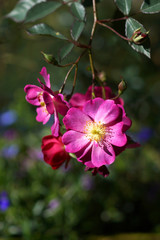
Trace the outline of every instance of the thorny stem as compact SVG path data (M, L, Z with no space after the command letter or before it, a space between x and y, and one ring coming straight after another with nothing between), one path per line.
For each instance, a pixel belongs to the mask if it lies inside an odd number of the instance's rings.
M94 88L95 82L95 71L93 63L92 55L91 50L88 51L90 64L92 75L92 99L95 98Z
M75 88L77 76L78 66L78 64L76 64L75 67L75 72L74 77L72 90L69 96L68 95L69 100L72 96Z
M121 93L119 93L114 97L109 99L111 100L115 100L120 97Z
M75 86L76 82L78 68L78 64L81 58L86 52L88 49L88 52L90 64L92 75L92 99L95 98L94 88L96 76L96 70L95 70L92 56L92 52L91 47L93 38L95 31L96 25L98 24L104 27L109 29L121 38L127 41L131 41L131 39L123 36L111 27L104 23L109 22L111 22L125 20L129 17L126 16L121 18L113 19L108 19L98 20L97 17L96 0L92 0L93 8L93 24L90 37L89 43L88 45L82 44L76 41L72 40L67 40L72 43L76 46L84 49L84 50L80 56L79 56L75 62L73 62L63 65L58 65L56 66L62 67L66 67L71 66L65 77L64 82L62 86L59 91L61 93L63 92L65 85L69 75L75 66L75 73L74 77L73 86L71 93L68 97L69 98L71 97L74 91ZM103 90L103 94L105 98L105 93ZM119 95L118 94L115 98L119 97ZM70 1L73 2L75 1Z
M65 85L69 75L75 66L76 66L74 79L72 92L71 93L69 96L71 97L73 93L75 86L77 74L78 67L78 63L83 55L85 54L86 50L86 48L82 53L77 59L74 63L70 63L63 66L64 67L66 67L72 65L70 69L69 70L66 75L62 86L59 91L59 93L62 93L64 89Z
M94 20L91 33L89 44L90 47L92 42L92 41L96 26L97 22L97 15L96 4L95 0L92 0L93 6L93 14Z
M93 37L95 30L97 22L97 16L96 1L94 0L92 0L93 8L93 16L94 20L93 24L90 38L89 43L90 49L88 51L90 64L92 75L92 99L95 98L94 88L95 82L95 71L92 57L91 46L93 38Z
M70 66L74 64L74 62L70 62L72 63L68 63L64 65L57 64L56 66L59 67L66 67Z
M116 30L109 26L99 21L97 21L98 24L109 29L117 35L123 39L127 41L131 41L131 39L129 38L127 38L122 35L116 31Z
M75 65L74 63L69 70L66 75L62 86L59 91L59 93L62 93L64 89L65 85L69 75L74 67Z
M59 65L59 64L55 66L62 67L66 67L77 64L80 60L82 56L86 53L87 49L85 49L82 53L77 59L75 62L68 63L64 65Z
M123 16L125 17L114 19L106 19L100 20L98 21L102 23L111 22L120 21L128 19L128 16Z
M80 48L84 48L89 49L90 47L90 45L88 45L82 44L74 40L68 39L68 42L72 43L76 46Z

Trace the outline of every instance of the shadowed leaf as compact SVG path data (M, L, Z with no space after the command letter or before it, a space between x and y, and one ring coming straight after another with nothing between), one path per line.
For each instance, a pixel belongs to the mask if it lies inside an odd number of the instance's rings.
M136 20L132 18L128 18L126 21L125 30L126 36L129 38L131 38L134 32L139 28L141 28L142 33L143 32L147 32L146 31L142 24L141 24ZM150 58L150 42L148 37L144 42L143 44L139 45L136 44L131 42L129 43L133 49L145 55Z
M130 11L132 2L132 0L114 0L115 2L115 3L119 9L124 15L128 15Z
M143 13L147 13L152 14L160 12L160 0L144 0L144 1L141 6L141 10Z
M62 4L58 2L42 2L34 6L29 10L25 19L26 24L28 22L32 22L42 18L50 14L59 8Z
M80 20L83 21L85 17L85 9L82 4L81 4L77 2L76 2L71 5L71 9L72 13L74 16L75 17Z
M67 40L67 38L65 37L60 33L56 31L51 27L49 25L42 23L40 24L35 25L28 29L27 30L28 33L35 35L47 35L57 38Z
M75 40L79 40L78 39L80 36L85 26L85 23L84 22L76 21L75 21L71 30L71 34L73 39Z
M10 13L5 16L9 18L10 18L15 21L18 22L20 22L24 20L28 11L35 5L41 3L41 2L45 2L45 0L22 0L18 2L15 7Z
M70 43L69 43L63 47L62 48L59 53L59 60L61 61L70 53L74 46L74 44Z

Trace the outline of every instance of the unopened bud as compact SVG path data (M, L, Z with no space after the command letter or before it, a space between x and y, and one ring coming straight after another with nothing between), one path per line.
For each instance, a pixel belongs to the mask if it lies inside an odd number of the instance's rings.
M58 65L58 64L57 60L52 56L54 55L48 54L47 54L41 51L42 54L46 62L47 62L54 65Z
M119 83L118 88L118 95L120 95L125 91L127 87L127 83L123 80Z
M138 45L142 44L146 39L148 37L149 31L144 33L142 33L141 28L139 28L135 30L131 38L131 42L132 42Z

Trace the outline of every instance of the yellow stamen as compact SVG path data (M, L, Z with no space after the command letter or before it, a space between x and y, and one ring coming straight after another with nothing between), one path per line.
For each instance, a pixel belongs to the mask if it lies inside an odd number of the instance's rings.
M96 141L97 143L102 141L104 138L106 134L106 126L100 122L97 123L92 121L88 121L85 126L84 128L84 132L85 132L87 138L91 141Z

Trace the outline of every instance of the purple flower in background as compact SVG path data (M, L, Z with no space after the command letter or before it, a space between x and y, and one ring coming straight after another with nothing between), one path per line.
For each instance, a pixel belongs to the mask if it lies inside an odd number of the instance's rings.
M28 148L28 154L30 158L37 160L43 160L43 154L41 150L39 149L34 148L30 148L29 150Z
M51 200L48 205L48 208L52 210L57 209L58 208L60 204L58 199L54 198L56 199Z
M83 175L81 178L81 184L84 189L84 190L88 191L92 189L93 189L94 185L94 182L92 177L88 175Z
M12 159L16 157L19 152L19 148L18 145L14 144L7 146L2 149L2 156L6 158Z
M152 128L146 127L142 127L138 133L136 133L135 137L137 142L141 143L142 144L143 144L150 140L154 134L154 132Z
M10 204L9 197L8 199L8 194L4 191L3 190L0 194L0 211L4 211L3 212L7 210L9 208Z
M18 135L17 131L14 129L7 129L4 133L3 135L5 139L10 141L11 139L11 141L17 139Z
M9 126L16 122L17 118L17 116L16 112L12 110L9 110L0 114L0 125L6 127L4 126Z

